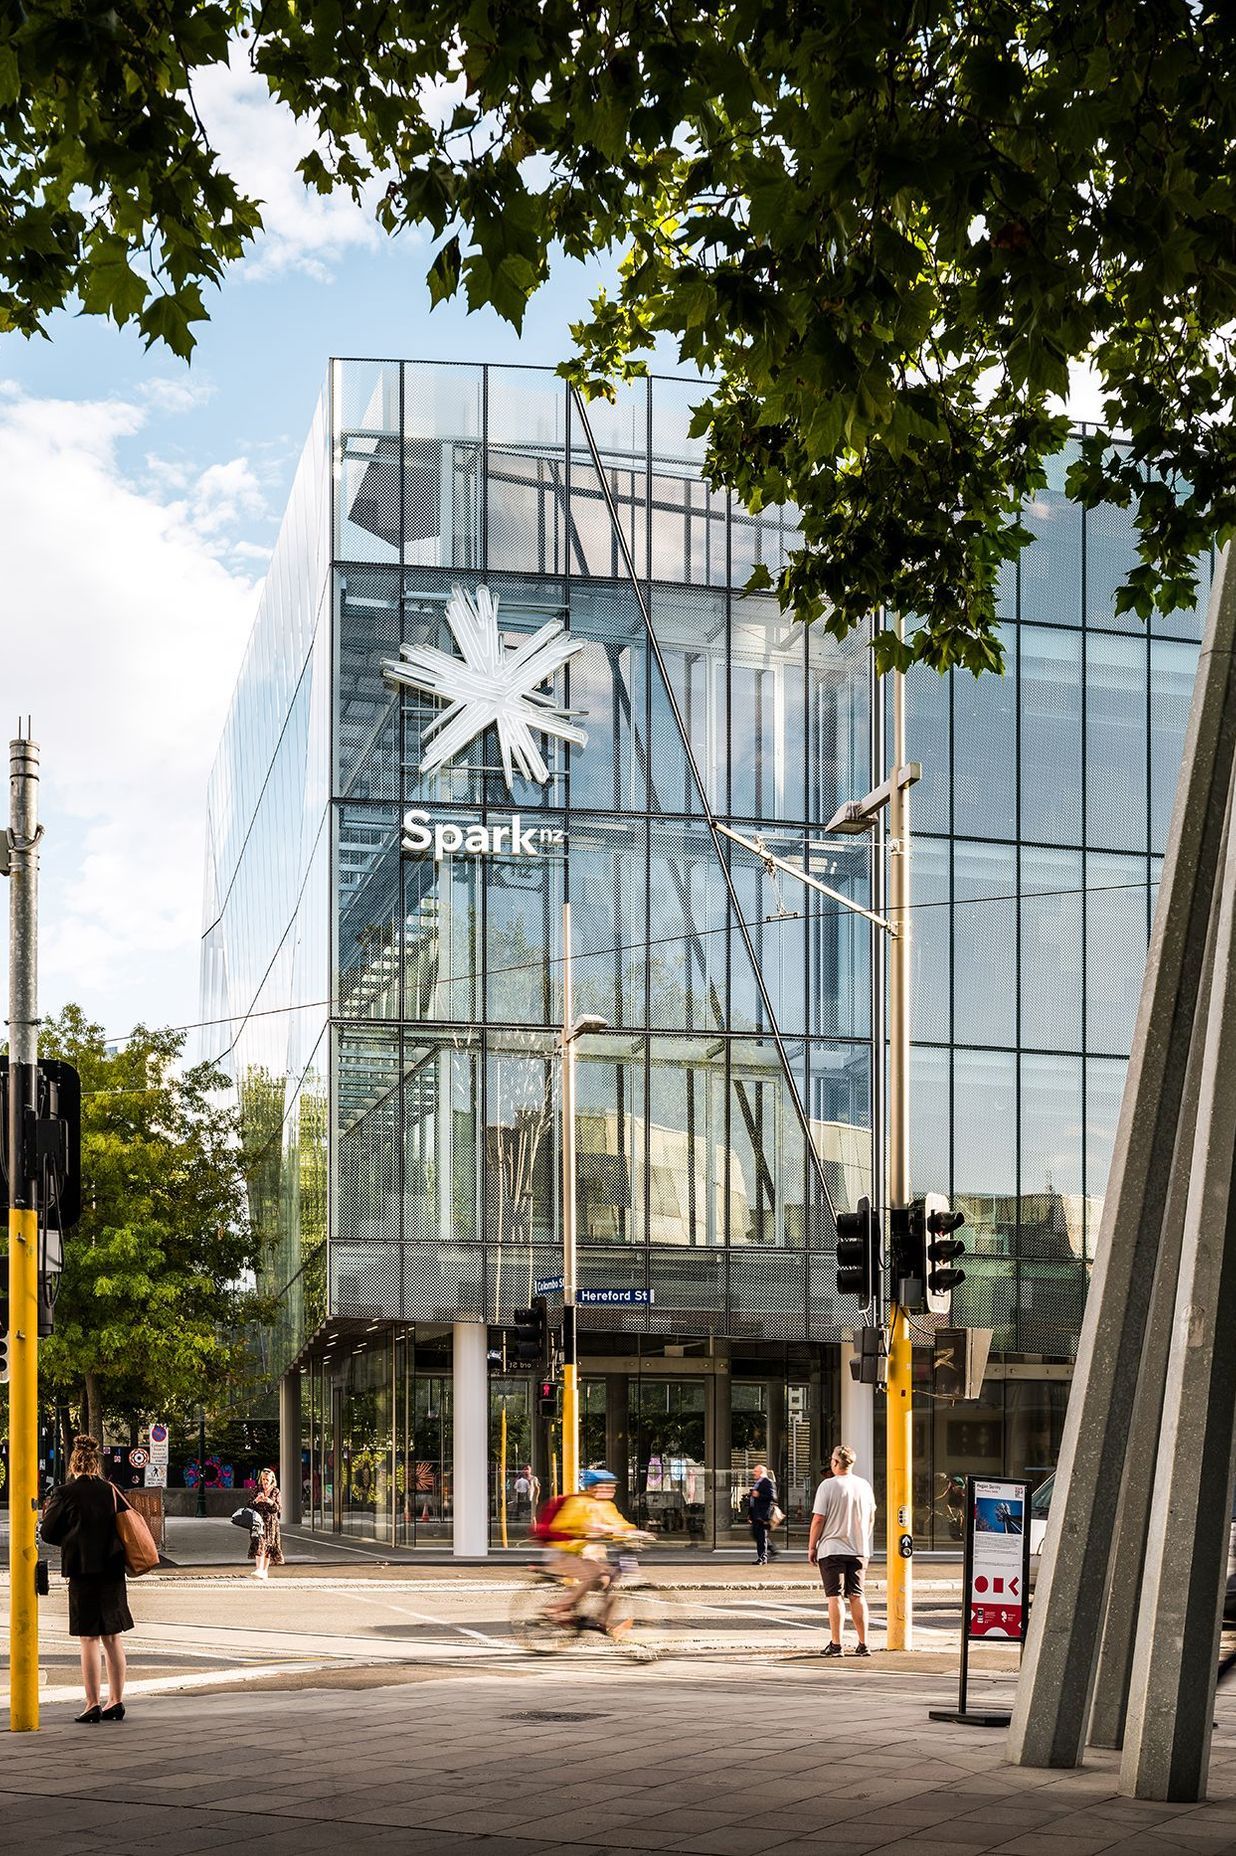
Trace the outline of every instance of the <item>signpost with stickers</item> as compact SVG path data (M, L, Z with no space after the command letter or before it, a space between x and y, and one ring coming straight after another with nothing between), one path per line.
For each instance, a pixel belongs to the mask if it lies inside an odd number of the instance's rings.
M1011 1717L1008 1710L968 1710L969 1649L971 1642L1025 1644L1029 1617L1030 1487L1025 1481L969 1477L966 1482L961 1652L958 1709L929 1711L930 1718L971 1725L1008 1726Z

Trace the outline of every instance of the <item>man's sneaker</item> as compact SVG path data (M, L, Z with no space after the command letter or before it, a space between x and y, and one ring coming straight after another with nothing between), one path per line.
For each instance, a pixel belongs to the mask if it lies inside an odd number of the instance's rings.
M843 1650L840 1644L830 1642L824 1649L822 1653L825 1658L843 1656Z
M853 1653L856 1658L867 1658L871 1655L868 1646L864 1643L860 1643L856 1647Z

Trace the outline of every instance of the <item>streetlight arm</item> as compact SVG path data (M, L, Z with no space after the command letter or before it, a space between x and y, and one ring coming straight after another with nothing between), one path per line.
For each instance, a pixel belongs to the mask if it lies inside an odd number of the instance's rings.
M749 839L718 822L716 830L760 859L767 868L776 868L801 881L807 886L826 896L890 934L896 934L896 929L887 919L864 908L831 887L809 872L781 858L769 851L763 841Z

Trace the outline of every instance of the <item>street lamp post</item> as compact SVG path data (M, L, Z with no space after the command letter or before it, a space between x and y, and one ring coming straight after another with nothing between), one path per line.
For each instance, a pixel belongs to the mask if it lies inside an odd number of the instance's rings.
M575 1042L584 1032L606 1028L608 1020L592 1013L573 1019L570 903L565 901L562 912L563 958L563 1009L561 1041L563 1300L562 1352L563 1356L563 1412L562 1417L563 1493L577 1490L580 1466L580 1423L576 1325L576 1187L575 1096Z
M882 807L888 810L888 1047L887 1064L888 1144L887 1182L890 1213L910 1204L909 1149L910 999L910 825L909 788L921 775L921 767L906 760L905 677L899 670L893 674L893 765L887 780L861 800L843 805L828 824L829 831L856 834L872 828ZM905 1650L913 1648L912 1345L909 1315L898 1300L895 1282L889 1308L889 1353L886 1419L886 1522L888 1649ZM896 624L899 638L904 634L900 616Z
M771 853L761 839L750 839L722 824L716 829L760 858L769 872L780 869L874 924L888 936L888 1043L887 1066L888 1137L888 1198L890 1209L899 1210L909 1205L910 913L910 838L909 787L921 778L921 765L906 760L904 675L893 674L893 765L887 779L861 799L844 803L827 824L826 831L855 836L875 828L880 812L887 806L889 834L888 916L865 909L810 873ZM886 1478L889 1649L911 1649L913 1624L912 1555L912 1352L909 1316L893 1296L889 1313L889 1365L887 1389Z

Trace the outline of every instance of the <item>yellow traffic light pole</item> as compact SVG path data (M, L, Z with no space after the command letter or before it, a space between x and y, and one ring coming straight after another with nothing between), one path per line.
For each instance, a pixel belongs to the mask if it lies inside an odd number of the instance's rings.
M889 864L888 868L889 966L888 1001L888 1203L895 1210L909 1205L910 923L910 841L909 782L900 777L906 767L905 678L899 670L893 676L893 767L888 796ZM889 1354L886 1418L886 1523L888 1650L908 1650L913 1648L913 1518L912 1341L908 1314L896 1299L898 1285L894 1275L889 1316Z
M10 1728L14 1732L36 1731L39 1725L37 1596L36 1591L38 1480L38 1223L37 1190L29 1147L29 1110L37 1103L37 840L38 747L24 736L10 743L10 825L8 835L8 871L10 879L10 969L8 1171L10 1193L9 1236L10 1405L9 1418L10 1562Z

